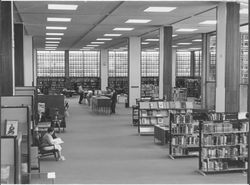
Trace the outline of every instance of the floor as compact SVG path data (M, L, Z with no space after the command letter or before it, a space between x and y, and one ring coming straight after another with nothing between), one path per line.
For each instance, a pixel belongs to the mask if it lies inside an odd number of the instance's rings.
M153 136L139 136L137 132L137 128L132 126L132 118L131 114L132 110L129 108L125 108L124 104L117 104L116 115L101 115L92 112L90 107L82 104L78 104L78 99L75 97L69 99L69 116L67 119L67 127L65 132L57 135L64 140L63 149L63 154L67 160L63 161L56 161L52 158L44 158L41 162L41 171L46 172L56 172L55 184L60 184L177 184L247 184L247 179L246 175L241 173L219 174L203 176L197 173L198 165L198 158L177 159L173 160L168 157L168 147L159 145L154 143Z

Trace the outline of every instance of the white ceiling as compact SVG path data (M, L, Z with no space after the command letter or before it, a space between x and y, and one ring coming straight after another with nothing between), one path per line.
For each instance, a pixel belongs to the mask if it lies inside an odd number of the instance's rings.
M192 40L195 38L201 38L201 33L206 33L216 31L216 26L199 25L199 22L207 20L216 20L216 7L218 2L214 1L190 2L174 1L176 2L162 1L127 1L123 2L115 1L61 1L59 2L53 1L53 4L75 4L79 5L76 11L48 10L47 6L52 1L15 1L16 10L14 12L15 22L23 22L28 35L32 35L34 39L34 47L38 49L44 49L45 43L45 32L63 32L64 34L57 50L77 50L101 37L106 33L116 33L112 29L116 27L131 27L136 28L132 31L122 32L122 37L113 37L113 41L105 41L105 44L99 46L95 49L106 48L116 48L122 46L127 43L127 38L130 36L142 36L142 41L146 38L154 38L158 37L159 33L157 29L162 26L172 25L174 34L178 34L178 36L173 38L173 45L177 42L187 42ZM142 11L150 6L171 6L178 7L174 11L167 13L147 13ZM70 23L55 23L47 22L46 17L69 17L73 19ZM138 19L151 19L152 21L146 24L129 24L125 23L126 20L131 18ZM175 30L179 28L197 28L198 30L190 34L177 33ZM67 30L58 31L54 30L47 31L45 26L67 26ZM240 23L244 24L248 22L248 15L241 15ZM143 46L143 48L157 47L158 42L154 42L151 44ZM201 44L193 43L192 47L196 47Z

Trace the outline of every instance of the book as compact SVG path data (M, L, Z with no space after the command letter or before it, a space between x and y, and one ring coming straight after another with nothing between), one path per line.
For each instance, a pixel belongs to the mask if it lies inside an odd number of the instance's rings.
M18 121L16 120L6 120L6 136L17 136L18 130Z
M159 124L163 124L164 122L163 123L163 118L157 118L158 125Z
M158 102L158 105L159 109L164 109L164 103L162 102Z
M56 138L53 140L54 144L60 144L64 143L64 140L63 142L61 138Z

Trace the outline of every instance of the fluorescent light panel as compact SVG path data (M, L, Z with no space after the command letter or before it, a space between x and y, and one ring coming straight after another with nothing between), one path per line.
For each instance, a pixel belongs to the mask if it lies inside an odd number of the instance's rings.
M172 47L175 48L179 46L173 45Z
M113 39L111 38L98 38L95 40L100 41L109 41Z
M144 41L159 41L159 39L147 39Z
M178 34L173 34L172 37L176 37L177 35Z
M49 44L59 44L61 42L57 41L47 41L44 43Z
M104 36L115 36L113 37L117 36L121 36L123 34L104 34Z
M202 48L188 48L191 50L200 50Z
M176 31L181 32L192 32L197 30L199 29L191 28L179 28L181 29L177 29Z
M52 26L46 26L46 29L49 30L65 30L68 28L66 27Z
M152 21L148 19L129 19L124 23L148 23Z
M47 37L46 40L61 40L61 38L57 37L52 37L54 38L50 37L52 38Z
M149 44L149 42L143 42L140 44L145 45Z
M79 5L65 4L48 4L48 9L51 10L76 10L78 6Z
M84 47L81 49L93 49L95 47Z
M92 45L85 45L89 47L95 47L100 45L96 45L90 44Z
M191 41L195 42L201 42L203 40L201 39L195 39Z
M62 36L64 35L64 33L46 33L46 35L57 36L55 35Z
M44 44L47 46L58 46L58 44Z
M177 45L191 45L193 43L177 43Z
M112 30L117 31L131 31L135 29L133 28L115 28Z
M215 20L208 20L201 22L198 24L202 24L213 25L217 24L217 21Z
M143 11L145 12L170 12L176 9L176 7L148 7L148 8Z
M91 42L91 44L104 44L106 42Z
M71 22L71 18L61 18L51 17L47 17L47 21L52 22Z

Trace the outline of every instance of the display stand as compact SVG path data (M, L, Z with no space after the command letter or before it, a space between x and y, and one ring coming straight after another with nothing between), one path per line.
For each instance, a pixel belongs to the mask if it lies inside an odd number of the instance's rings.
M199 164L199 168L198 172L203 175L210 174L220 173L237 172L243 172L247 171L248 165L248 143L249 121L243 118L237 113L214 113L209 116L210 121L206 121L200 122L200 137Z
M139 106L135 105L133 106L132 107L132 125L134 126L138 126L139 118Z
M169 125L169 114L167 108L168 110L168 102L162 101L164 100L158 100L160 101L141 102L139 102L139 114L138 131L139 135L145 135L143 134L152 135L154 134L154 125Z
M155 144L157 140L158 141L163 145L166 145L169 141L169 126L166 126L154 125L154 142Z

